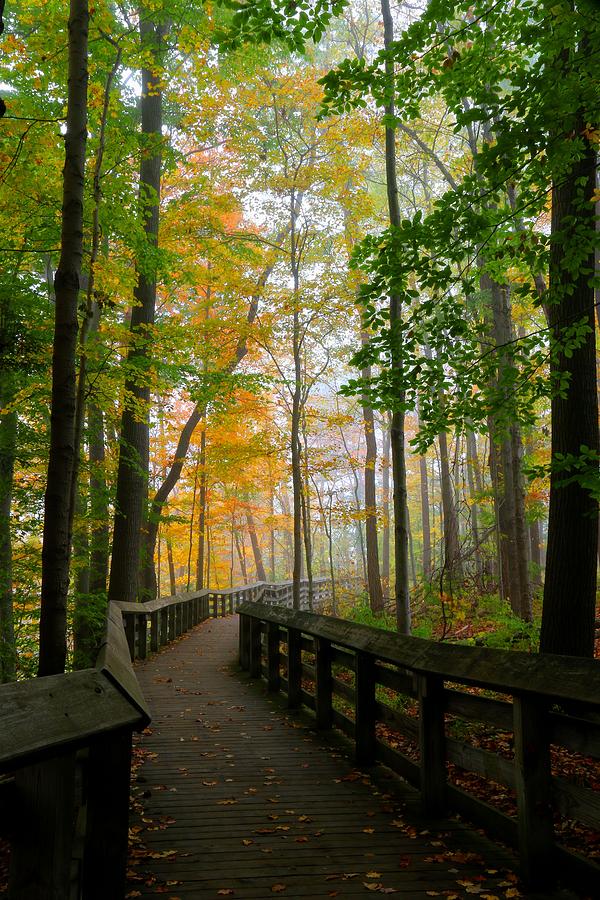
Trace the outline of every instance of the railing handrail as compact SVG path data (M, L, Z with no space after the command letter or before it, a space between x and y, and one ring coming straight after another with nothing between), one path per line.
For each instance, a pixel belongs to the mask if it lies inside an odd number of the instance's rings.
M552 774L551 744L600 759L600 663L594 660L434 643L343 620L258 602L240 605L240 664L253 678L264 677L269 691L286 691L288 708L303 706L314 710L317 729L339 728L354 740L356 760L361 766L381 761L420 790L424 812L438 816L451 809L484 826L502 840L518 846L523 874L528 881L550 883L558 868L586 892L590 884L600 884L600 866L554 841L554 811L594 828L600 827L598 792ZM515 790L517 814L515 819L448 780L447 763ZM513 733L513 759L447 734L447 714ZM416 701L418 716L404 713L377 689ZM460 689L462 685L482 687L513 697L510 702ZM377 723L398 734L401 744L391 741ZM403 738L419 753L403 752ZM340 676L335 667L351 674L350 680Z
M131 602L116 602L117 607L124 613L151 613L193 598L216 595L221 596L249 592L255 589L287 589L294 583L290 580L279 582L258 581L229 588L204 588L196 590L176 592L176 594L158 598L141 603ZM319 576L312 579L313 586L318 586L330 583L328 578ZM304 579L301 582L301 587L308 587L308 580Z
M95 737L120 728L144 728L150 721L150 715L131 664L121 618L116 610L108 612L107 621L107 633L94 668L11 683L0 686L0 770L6 772L81 745Z
M324 638L342 647L371 654L383 662L391 663L418 673L433 674L453 682L474 685L504 693L530 693L556 700L580 702L600 707L600 662L596 660L548 654L530 654L523 652L435 642L412 636L406 636L346 620L305 611L291 610L257 602L244 604L237 609L241 614L271 621L283 627L294 627L311 636ZM505 669L510 660L511 672Z

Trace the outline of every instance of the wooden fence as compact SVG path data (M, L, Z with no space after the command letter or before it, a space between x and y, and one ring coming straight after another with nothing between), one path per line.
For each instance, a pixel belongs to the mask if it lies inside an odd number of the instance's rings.
M354 740L356 759L361 766L380 760L420 790L424 811L435 815L450 811L458 812L504 841L518 847L523 877L534 885L550 884L559 871L567 881L600 897L600 866L555 841L554 819L566 816L594 829L600 829L600 792L552 775L551 747L558 746L585 757L600 758L600 663L591 660L434 643L328 617L255 603L240 606L240 664L254 677L265 677L269 691L286 691L289 708L305 705L315 713L317 729L339 728ZM514 791L517 814L511 817L447 781L447 762ZM512 759L449 736L448 724L458 719L485 723L512 735ZM379 722L411 742L418 751L418 763L378 735ZM393 698L416 702L419 716L409 716Z
M243 602L260 602L292 607L292 581L274 584L259 582L241 587L216 591L211 589L179 594L142 604L136 603L117 603L123 615L127 639L132 659L145 659L149 652L154 652L205 619L234 613ZM330 581L324 578L313 579L312 604L313 610L321 610L330 596ZM300 599L301 609L308 609L310 602L308 581L302 581L300 585Z
M262 599L263 603L292 604L291 583L271 585L262 583L229 590L192 592L143 604L112 604L107 619L106 635L95 668L0 686L0 823L11 844L10 900L120 900L124 894L127 849L132 733L148 725L151 719L130 661L137 657L145 658L149 651L155 651L210 616L228 615L243 601ZM315 609L327 597L328 581L316 578L313 593ZM301 602L309 603L308 586L302 583Z
M15 774L13 779L5 780L2 790L2 824L11 841L10 898L17 900L102 900L123 897L127 852L132 732L148 725L150 717L131 664L120 611L112 608L107 621L106 637L95 668L4 685L0 689L0 772Z

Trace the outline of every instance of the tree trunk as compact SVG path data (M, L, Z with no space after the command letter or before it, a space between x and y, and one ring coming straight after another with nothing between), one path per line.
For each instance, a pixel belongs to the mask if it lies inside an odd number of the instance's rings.
M363 396L362 410L366 449L364 473L365 495L365 524L367 571L367 585L371 610L375 613L380 613L384 608L379 561L377 521L376 476L377 452L377 444L373 409L368 404ZM370 367L362 370L362 378L368 380L372 376ZM368 341L368 336L363 332L360 337L363 347Z
M447 436L445 432L441 432L438 437L439 444L440 464L441 493L443 516L444 557L444 588L451 596L455 586L462 581L462 567L457 515L449 463Z
M38 674L42 676L64 672L66 658L66 617L71 545L70 512L75 453L76 371L75 363L78 328L77 318L83 245L83 209L87 128L87 47L89 14L87 0L70 0L68 52L68 92L63 193L60 261L55 277L55 319L53 349L50 436L50 447L44 509L39 664Z
M553 395L551 406L552 436L552 462L556 463L558 454L580 456L582 445L597 453L599 449L595 343L594 290L589 278L594 269L593 249L588 250L588 259L582 259L577 274L571 272L574 243L584 243L595 228L593 194L595 185L596 155L584 137L579 137L584 143L584 154L553 184L550 257L549 322L553 341L560 342L562 329L574 322L584 320L590 328L580 348L565 353L556 349L550 357L550 375L554 385L569 372L567 396ZM575 482L565 486L561 485L566 473L553 470L551 475L546 567L540 649L544 652L594 657L598 524L598 504L584 487ZM572 132L581 136L586 122L581 116Z
M174 596L177 592L176 579L173 555L172 544L171 539L167 536L166 541L168 564L170 593L170 596Z
M266 582L267 580L263 562L261 549L259 543L254 520L252 513L247 509L246 518L254 557L257 581Z
M303 479L302 484L302 517L306 570L308 586L308 610L313 611L313 549L311 525L310 494L310 485L308 463L308 444L305 413L303 403L301 418L301 426L303 446L301 457Z
M248 578L245 554L245 545L243 539L243 530L234 526L232 526L236 550L240 567L240 571L242 579L244 585L248 584ZM232 575L230 587L233 587L233 577ZM240 531L242 531L242 538L240 538Z
M6 373L0 373L0 439L0 683L13 681L15 677L15 642L13 608L12 562L11 515L17 428L17 414L9 406L13 393L9 381L10 376Z
M422 564L423 578L425 582L430 582L432 573L432 558L431 537L430 508L427 460L426 456L421 455L419 459L420 491L421 507L422 537ZM420 419L417 426L420 428Z
M87 498L83 492L83 485L79 484L77 492L74 511L72 547L74 578L73 643L73 669L84 669L93 666L95 659L94 616L90 603L89 591L90 587L90 567L89 560L90 548L87 509Z
M120 439L109 591L109 600L131 602L140 600L140 566L144 561L142 557L142 534L145 529L149 462L149 418L151 351L156 299L156 275L149 257L138 264L138 279L134 294L135 303L131 311L130 342L127 357ZM140 44L145 54L151 56L152 68L142 67L141 121L142 125L142 154L139 189L144 231L149 249L155 249L158 244L162 149L162 76L159 70L163 28L151 21L146 10L139 10Z
M270 513L271 517L270 532L270 559L271 581L274 583L276 579L276 564L275 541L275 531L273 523L275 512L275 508L274 504L275 500L273 487L271 483L270 490Z
M382 540L382 590L385 597L389 597L390 583L390 433L389 424L386 416L383 427L382 458L382 511L383 517Z
M500 564L504 594L509 599L512 611L525 620L531 620L531 596L527 560L527 537L525 523L524 491L521 468L522 444L518 425L492 422L489 439L497 445L495 461L495 494L499 505L497 515L500 531ZM508 288L500 285L484 273L480 279L482 290L489 292L492 317L493 339L499 351L498 362L498 387L507 405L512 401L505 386L508 369L514 365L501 348L509 345L514 338Z
M207 490L206 467L206 428L204 427L201 432L200 451L200 470L198 532L197 557L196 566L196 590L202 590L204 586L205 546L206 512L206 494Z
M293 344L294 384L292 396L292 404L290 440L292 475L293 523L293 557L292 592L294 609L300 609L300 584L302 577L302 523L301 519L302 485L300 450L300 427L302 384L301 357L301 343L299 309L299 268L297 234L296 230L297 214L294 190L290 196L290 220L291 224L290 235L291 267L293 282Z
M394 487L393 499L394 515L395 588L397 629L401 633L409 635L411 628L409 577L409 561L407 507L407 486L404 427L405 423L404 402L404 391L400 391L397 401L397 407L392 414L391 437L391 451ZM388 123L385 127L385 154L386 182L389 222L392 227L399 227L401 222L398 194L396 164L395 129L393 124L395 109L394 64L392 58L386 58L385 71L388 82L388 100L384 108ZM389 299L391 344L391 368L401 383L403 370L402 355L402 325L401 302L397 295L391 294ZM380 0L384 27L384 47L389 49L394 39L394 29L389 0Z
M478 586L483 587L483 569L480 542L479 517L478 492L476 488L476 473L478 466L477 443L475 433L468 430L466 436L467 460L467 482L469 494L469 503L471 522L471 528L474 550L475 568Z

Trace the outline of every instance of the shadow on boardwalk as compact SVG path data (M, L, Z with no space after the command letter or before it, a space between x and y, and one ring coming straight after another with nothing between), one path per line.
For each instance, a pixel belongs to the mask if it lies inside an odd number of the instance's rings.
M451 819L434 822L419 817L416 792L380 766L363 773L355 770L342 737L314 733L306 715L288 712L277 700L265 697L264 687L236 672L237 617L208 621L135 669L151 709L154 722L137 744L134 780L133 848L127 897L207 898L340 897L397 894L404 898L446 897L450 900L475 896L485 899L542 896L521 891L513 872L516 864L514 855ZM574 896L563 891L552 896L565 899Z

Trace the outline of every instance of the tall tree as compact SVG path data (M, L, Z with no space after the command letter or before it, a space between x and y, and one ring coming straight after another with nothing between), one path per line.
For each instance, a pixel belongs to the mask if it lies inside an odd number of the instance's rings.
M141 158L139 188L139 199L147 250L137 262L137 278L130 324L130 341L127 355L120 437L109 589L108 600L133 602L140 599L140 585L139 580L143 533L146 524L149 460L149 420L152 331L155 319L156 299L156 261L154 252L158 244L161 174L163 147L162 121L163 75L161 62L166 25L152 20L152 6L139 7L139 26L140 44L146 61L142 68L141 121Z
M568 383L567 390L555 390L552 400L552 459L547 554L540 647L541 651L593 657L594 653L598 531L598 500L589 490L590 474L597 473L599 447L595 336L594 251L597 236L595 210L597 156L586 129L591 111L584 106L589 99L590 73L586 59L589 44L588 35L581 30L580 8L574 12L570 3L563 3L552 12L556 16L563 12L572 24L579 25L579 46L566 45L555 60L546 61L558 89L564 79L575 95L560 95L562 113L560 131L552 135L564 152L558 151L552 190L552 207L548 309L549 322L556 345L551 357L551 375L556 385ZM572 349L564 346L565 329L575 321L586 328L579 347ZM570 38L562 18L555 18L557 34ZM582 479L577 477L577 463L582 460L589 474ZM567 472L562 469L561 460L567 460Z
M87 0L71 0L69 13L68 64L68 91L60 258L54 281L55 303L55 326L53 343L50 448L44 509L40 633L39 676L64 672L67 650L66 633L71 544L70 509L75 456L76 374L75 362L78 327L78 312L83 246L83 212L87 126L88 40L89 13Z
M403 634L411 633L411 620L409 582L409 552L407 502L407 482L404 427L405 421L404 390L400 387L392 413L390 441L393 477L395 585L396 617L398 631ZM396 166L395 87L394 61L386 54L385 63L386 95L385 111L385 167L389 222L393 228L399 228L401 223ZM391 367L400 385L403 377L402 350L402 313L400 296L392 289L389 300L389 316L391 347ZM384 47L389 52L394 40L394 25L389 0L381 0L381 6L384 29Z

